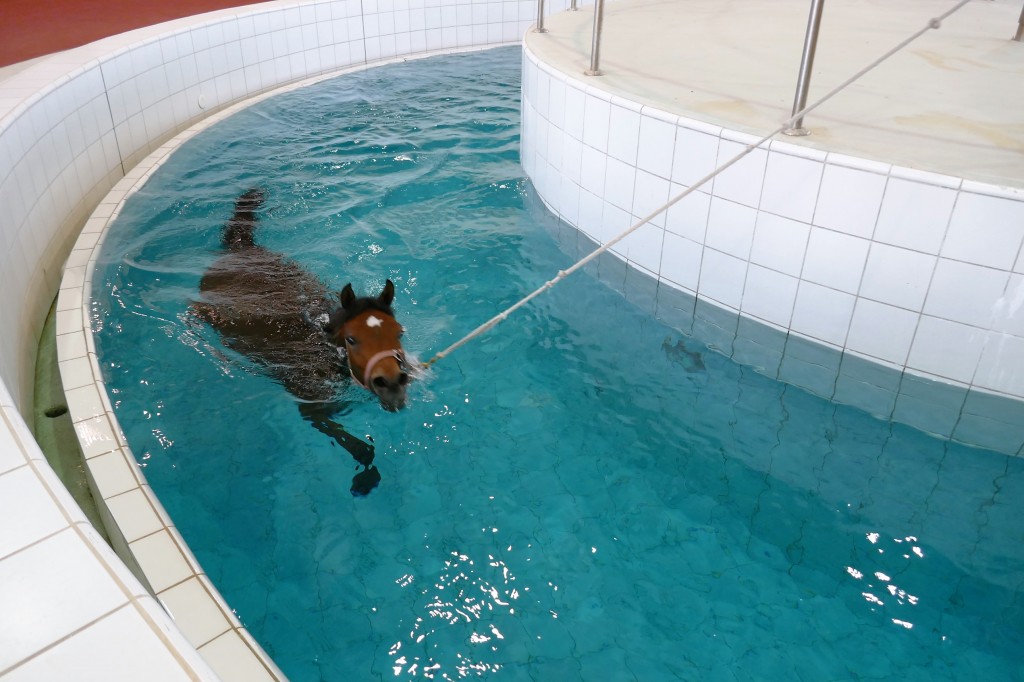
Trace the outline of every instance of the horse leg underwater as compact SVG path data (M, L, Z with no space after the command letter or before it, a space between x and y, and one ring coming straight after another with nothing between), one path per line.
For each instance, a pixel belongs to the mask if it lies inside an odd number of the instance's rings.
M402 328L394 320L390 307L394 289L389 279L380 297L357 298L348 284L340 295L341 309L323 283L292 260L256 244L254 235L258 222L257 212L265 201L261 190L250 190L237 199L233 216L225 225L222 241L226 252L206 271L199 285L203 300L192 304L196 315L217 330L224 345L246 356L282 385L297 399L301 417L350 453L364 469L353 479L352 493L365 495L380 482L380 474L373 465L374 446L352 435L333 418L344 409L335 396L337 381L349 374L378 397L385 408L394 411L403 407L408 376L399 339ZM330 319L326 328L314 322L320 319Z
M364 468L353 477L350 489L353 495L360 496L366 495L380 484L381 478L379 470L373 463L375 455L374 446L349 433L342 425L333 419L343 408L342 404L335 402L319 402L311 403L299 402L299 410L302 418L343 448Z

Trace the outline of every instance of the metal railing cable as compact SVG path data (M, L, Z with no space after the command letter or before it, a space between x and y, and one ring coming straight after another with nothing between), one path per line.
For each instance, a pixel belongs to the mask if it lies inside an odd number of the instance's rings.
M926 25L902 41L814 102L793 115L777 128L755 142L749 144L737 154L689 187L566 269L558 272L556 276L523 298L479 326L423 364L425 369L473 339L485 333L506 319L511 314L573 273L579 270L647 223L735 164L808 113L816 109L904 48L929 30L939 28L944 20L970 2L972 0L960 0L957 4L942 14L929 20Z

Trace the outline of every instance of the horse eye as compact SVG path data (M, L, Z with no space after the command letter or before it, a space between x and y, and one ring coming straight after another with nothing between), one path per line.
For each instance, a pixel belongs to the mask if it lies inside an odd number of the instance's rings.
M345 342L349 345L356 345L357 341L355 337L351 336L346 336L345 338Z

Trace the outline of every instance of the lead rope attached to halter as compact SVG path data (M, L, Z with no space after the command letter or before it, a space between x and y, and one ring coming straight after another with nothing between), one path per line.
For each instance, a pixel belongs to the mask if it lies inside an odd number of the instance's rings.
M559 271L555 277L513 305L479 326L464 337L438 353L421 366L426 369L469 341L485 333L506 319L508 315L549 289L569 275L580 269L632 233L733 165L808 113L814 110L898 52L929 30L940 28L942 22L972 0L960 0L955 6L937 17L930 19L926 25L904 40L820 98L793 115L780 126L757 141L748 145L736 155L691 186L607 242L567 269Z

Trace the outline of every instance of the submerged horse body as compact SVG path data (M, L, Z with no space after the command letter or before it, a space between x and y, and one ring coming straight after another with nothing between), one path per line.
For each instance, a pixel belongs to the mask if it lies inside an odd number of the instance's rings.
M298 399L301 416L348 451L364 468L354 479L352 492L363 495L379 483L379 473L373 463L373 446L353 436L332 418L342 409L335 397L338 380L349 376L376 395L385 409L395 411L404 407L409 376L400 339L402 329L393 314L394 285L389 279L377 297L357 297L349 283L336 298L319 279L282 255L255 243L254 236L264 196L260 190L249 190L236 201L234 213L224 229L222 242L226 252L206 271L199 284L203 300L193 303L192 310L221 334L224 345L254 361Z

